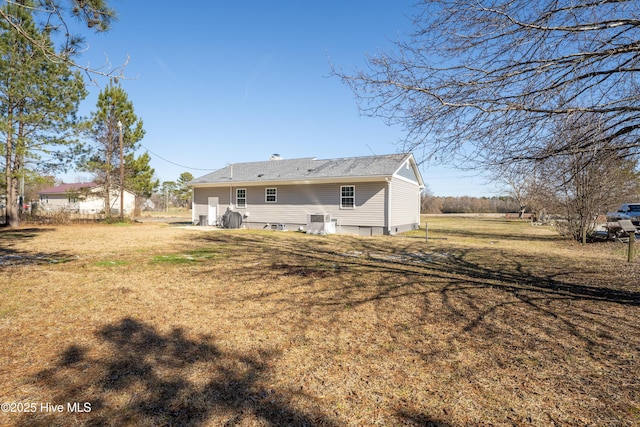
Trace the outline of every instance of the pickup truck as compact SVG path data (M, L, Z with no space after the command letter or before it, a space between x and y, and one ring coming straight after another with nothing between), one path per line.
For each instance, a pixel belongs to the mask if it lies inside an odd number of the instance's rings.
M616 212L607 212L607 222L615 222L619 220L626 219L631 220L636 227L640 227L640 202L636 203L626 203L621 205Z

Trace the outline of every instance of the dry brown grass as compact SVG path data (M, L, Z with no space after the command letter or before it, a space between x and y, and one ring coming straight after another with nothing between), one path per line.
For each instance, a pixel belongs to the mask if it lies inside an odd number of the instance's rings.
M437 219L430 220L430 242L424 242L422 230L406 236L375 238L305 236L297 233L238 231L205 231L155 224L121 226L89 225L0 231L0 337L0 402L37 403L35 413L1 413L0 425L239 425L369 426L566 425L630 426L640 424L640 320L639 261L627 265L623 245L608 244L583 247L557 237L552 230L499 219ZM69 413L67 402L91 403L91 413ZM45 412L40 403L65 404L64 413Z

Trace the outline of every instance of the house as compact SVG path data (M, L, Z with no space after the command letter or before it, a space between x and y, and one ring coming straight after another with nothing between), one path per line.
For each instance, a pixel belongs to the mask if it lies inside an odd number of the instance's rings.
M86 214L96 214L105 212L105 197L103 193L103 187L93 182L84 182L82 183L62 184L54 187L48 188L38 192L40 201L39 208L48 211L64 210L74 212ZM124 201L124 213L128 214L133 212L135 205L135 195L129 191L125 190L123 199ZM110 196L111 211L117 213L120 211L120 191L118 187L114 187Z
M313 221L331 222L328 232L332 232L334 227L337 233L368 235L387 235L419 228L420 218L420 197L424 184L414 157L411 153L332 159L301 158L297 159L281 159L278 155L267 161L232 164L189 182L193 189L193 221L198 222L201 217L210 225L220 225L221 216L229 209L242 215L243 225L249 228L307 229Z

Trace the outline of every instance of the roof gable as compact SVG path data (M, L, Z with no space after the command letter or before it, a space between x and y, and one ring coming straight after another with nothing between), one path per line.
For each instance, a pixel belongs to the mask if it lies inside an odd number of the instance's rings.
M233 164L193 180L190 184L195 186L210 184L226 184L230 183L239 184L262 183L288 181L304 181L325 180L347 178L378 178L382 179L393 176L405 163L409 159L413 159L413 155L406 153L388 155L327 159L305 158L242 163Z
M424 183L421 176L418 166L413 157L410 157L401 165L395 173L394 176L402 178L409 181L417 183L422 187L424 187Z

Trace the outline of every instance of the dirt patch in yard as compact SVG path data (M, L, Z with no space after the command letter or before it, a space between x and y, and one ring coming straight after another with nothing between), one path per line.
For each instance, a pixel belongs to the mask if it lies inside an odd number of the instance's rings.
M452 426L485 425L637 425L640 421L640 316L639 261L628 265L615 244L581 247L558 237L552 230L498 219L429 219L430 236L443 237L426 243L419 233L393 237L365 238L238 230L222 233L198 232L158 224L73 226L30 231L27 237L0 238L1 248L24 254L62 254L70 260L66 263L13 265L1 269L0 324L4 344L0 350L0 402L37 403L36 411L0 413L0 425L174 425L211 426L296 425L319 426L365 425ZM64 405L61 412L40 404Z

